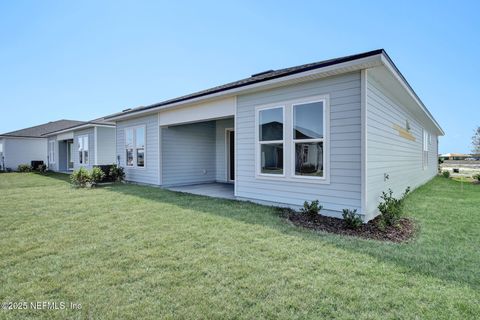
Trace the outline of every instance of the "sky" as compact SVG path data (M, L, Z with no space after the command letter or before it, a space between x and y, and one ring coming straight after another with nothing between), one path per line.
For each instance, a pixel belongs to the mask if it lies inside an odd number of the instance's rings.
M470 152L474 128L480 125L480 104L476 94L480 93L480 1L311 1L147 1L19 1L0 1L0 132L6 132L59 119L89 120L120 111L125 108L147 105L246 77L265 70L282 68L381 48L385 49L445 131L447 136L440 138L440 152Z

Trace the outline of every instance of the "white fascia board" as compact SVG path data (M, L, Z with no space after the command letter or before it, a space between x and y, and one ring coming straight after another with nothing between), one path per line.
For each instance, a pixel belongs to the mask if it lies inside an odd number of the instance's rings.
M194 104L201 102L245 93L287 85L290 83L294 83L322 78L345 73L352 72L381 65L382 63L382 54L378 54L372 56L320 68L282 77L227 90L187 100L156 107L148 109L108 118L111 121L116 121L128 118L134 118L144 114L155 113L161 110Z
M114 128L115 126L115 124L85 124L79 126L58 131L43 135L45 136L43 137L48 137L63 133L69 132L73 132L79 130L88 128L93 127L107 127Z
M394 67L389 59L382 54L382 62L394 77L408 93L418 106L430 120L435 126L442 135L446 134L431 114L423 103L405 80L403 76L400 75L396 67Z

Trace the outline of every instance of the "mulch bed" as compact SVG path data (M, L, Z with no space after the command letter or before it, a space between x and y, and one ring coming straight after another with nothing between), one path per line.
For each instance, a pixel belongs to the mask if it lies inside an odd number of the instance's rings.
M401 218L396 226L387 227L383 230L379 228L379 216L357 229L350 229L346 227L344 220L332 217L329 217L321 215L312 220L307 215L291 212L287 212L285 217L295 225L300 227L332 233L359 237L363 238L394 242L398 243L406 241L413 237L416 231L416 227L414 221L408 218Z

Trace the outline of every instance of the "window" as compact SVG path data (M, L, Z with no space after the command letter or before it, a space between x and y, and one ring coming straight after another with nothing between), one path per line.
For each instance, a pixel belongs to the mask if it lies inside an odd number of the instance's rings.
M125 142L126 162L126 166L135 167L145 167L145 126L138 126L140 127L126 128L125 131Z
M293 163L294 167L293 171L295 176L300 176L315 177L319 178L324 176L324 101L316 101L292 105L293 111L293 131L294 159Z
M88 164L89 162L89 139L88 135L84 135L77 138L78 144L79 164Z
M49 163L55 163L55 141L49 141Z
M272 108L258 110L258 143L260 158L259 174L267 175L284 175L284 107L276 107Z
M423 130L423 154L422 152L423 160L423 167L425 170L428 166L428 156L430 139L429 134L426 130Z

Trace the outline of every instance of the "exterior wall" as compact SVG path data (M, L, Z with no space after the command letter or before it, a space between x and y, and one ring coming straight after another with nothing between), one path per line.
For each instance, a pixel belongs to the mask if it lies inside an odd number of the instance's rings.
M234 119L231 118L229 119L216 120L216 177L216 181L221 182L228 182L227 175L227 171L226 160L227 162L226 153L226 128L234 128Z
M120 166L124 167L127 181L150 184L159 184L159 135L158 114L151 115L117 122L116 133L116 157L119 157L119 162ZM146 125L146 140L145 153L146 151L145 167L141 168L129 167L126 166L125 135L125 128L140 125Z
M277 203L295 207L300 206L306 201L319 200L326 210L322 213L339 216L344 208L358 209L360 212L361 204L361 93L360 72L351 73L269 90L237 97L237 110L235 127L237 144L236 149L236 196L268 203ZM282 178L271 179L255 178L255 150L256 146L255 135L255 108L262 105L323 94L328 94L330 101L330 141L326 141L326 147L330 149L330 180L328 184ZM291 141L285 140L285 148L289 145ZM286 158L291 156L286 152Z
M96 149L97 155L97 165L108 165L116 163L116 146L115 139L116 141L115 132L115 127L97 127L97 142L96 140L97 145Z
M92 168L95 164L95 145L94 128L89 128L82 130L74 131L74 157L73 155L74 163L74 168L75 170L81 167L84 167L88 169ZM78 136L88 135L88 155L89 153L88 160L88 164L79 164L79 149Z
M58 158L57 164L59 171L66 171L67 169L67 142L64 140L60 141L58 141L58 151L57 160Z
M425 126L420 123L399 103L393 97L383 86L372 78L367 76L367 90L366 94L367 102L367 114L366 118L367 136L367 190L366 209L369 220L377 214L377 208L382 191L387 191L390 187L398 197L409 186L413 189L433 178L437 172L438 137L431 132L432 137L428 155L428 168L423 170L423 134L422 130ZM402 137L394 126L406 127L406 119L409 123L415 142ZM386 174L389 178L385 179Z
M161 161L162 163L162 185L167 186L191 184L209 182L214 182L216 178L216 121L208 121L197 123L163 128L161 133L162 141Z
M58 142L55 136L48 138L47 151L47 158L48 166L49 170L56 171L58 171L59 170L58 165ZM54 161L52 162L53 161L49 158L51 146L51 141L55 142L54 143L53 148L54 146Z
M9 168L13 170L17 170L18 165L23 164L30 164L34 160L44 161L44 163L47 163L47 139L39 138L4 138L3 141L5 168Z
M4 170L4 146L5 144L4 139L0 139L0 170Z

